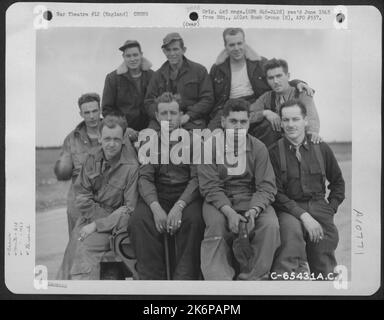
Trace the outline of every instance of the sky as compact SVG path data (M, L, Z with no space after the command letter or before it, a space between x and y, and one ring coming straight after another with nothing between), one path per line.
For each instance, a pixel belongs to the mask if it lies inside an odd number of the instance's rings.
M128 39L138 40L141 44L144 56L152 62L153 70L157 70L166 60L161 48L162 40L168 32L179 32L183 38L187 48L186 57L205 66L209 70L223 48L222 28L190 29L160 28L49 28L37 31L36 42L36 146L60 146L65 137L81 120L77 104L77 100L80 95L87 92L96 92L102 95L105 77L110 72L116 69L122 62L121 52L117 49ZM268 58L281 58L288 61L291 79L300 79L306 82L316 91L314 98L320 119L320 134L327 142L352 140L351 44L350 32L342 30L245 29L247 42L258 54Z

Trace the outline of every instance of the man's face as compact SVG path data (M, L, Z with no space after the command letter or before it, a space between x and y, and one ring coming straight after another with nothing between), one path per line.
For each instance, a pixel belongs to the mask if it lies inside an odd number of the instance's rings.
M182 62L183 58L184 53L185 55L186 47L182 48L180 42L178 41L173 41L164 48L163 49L164 54L166 55L167 59L171 65L178 65Z
M168 121L169 123L169 130L172 131L180 127L180 122L181 114L179 110L179 106L177 102L175 101L171 101L173 102L165 103L159 103L158 107L158 111L156 113L156 117L159 122L164 121Z
M91 102L86 102L81 105L80 108L80 114L83 119L84 119L86 126L90 128L94 128L98 127L99 123L100 115L100 110L99 105L97 101L89 101Z
M279 68L270 69L268 70L266 75L267 77L267 81L272 90L276 92L276 93L280 93L286 91L289 87L289 73L285 73L282 67L277 67Z
M245 54L245 43L244 38L242 33L238 33L234 35L226 35L225 38L225 48L232 60L238 61L243 59Z
M122 128L118 125L117 125L113 128L109 128L106 126L103 127L101 134L101 143L104 154L107 160L109 160L113 158L118 155L121 151L122 147L123 136L123 132Z
M225 129L232 129L236 130L243 129L249 130L249 116L247 112L245 111L231 111L227 117L222 117L222 127Z
M290 107L286 107L282 109L281 125L287 137L292 141L296 143L301 143L305 136L305 128L308 123L307 118L302 116L301 110L299 106L292 106Z
M123 57L125 63L128 68L134 70L139 68L141 64L142 60L142 54L139 49L138 47L131 47L133 48L128 48L124 50Z

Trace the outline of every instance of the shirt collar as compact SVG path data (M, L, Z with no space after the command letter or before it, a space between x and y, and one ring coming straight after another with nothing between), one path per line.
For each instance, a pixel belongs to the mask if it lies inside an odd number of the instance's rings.
M289 86L289 87L286 92L285 92L282 94L276 94L276 101L279 105L282 97L285 103L287 101L291 99L292 99L295 91L295 88L291 86Z
M301 146L307 150L309 150L309 142L307 136L305 136L303 142L299 145ZM296 145L292 144L286 137L285 140L289 148L289 150L295 150Z

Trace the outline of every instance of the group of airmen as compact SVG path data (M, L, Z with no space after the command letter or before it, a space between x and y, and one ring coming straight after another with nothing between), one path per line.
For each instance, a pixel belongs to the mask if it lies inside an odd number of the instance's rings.
M155 72L151 70L151 63L144 57L139 41L128 40L120 48L124 60L118 68L106 76L102 99L95 92L81 95L77 103L83 120L65 139L60 157L53 168L59 181L72 179L67 202L69 240L57 278L65 280L100 280L100 263L105 253L111 250L110 238L120 230L128 231L136 262L135 269L140 280L252 280L285 279L284 273L297 279L332 279L335 275L335 251L338 244L338 232L334 222L334 216L345 197L345 185L340 168L332 151L319 135L320 123L313 99L314 91L305 82L298 80L290 81L287 62L281 59L266 60L245 43L245 32L239 28L228 28L223 31L224 49L219 55L209 74L204 66L185 58L186 48L179 33L170 33L163 38L162 50L168 60ZM158 145L161 150L163 135L161 125L164 121L169 127L169 135L176 129L243 130L248 131L243 148L246 166L241 174L229 174L229 164L215 161L200 164L140 163L135 143L144 129L149 128L157 132ZM169 277L165 254L165 234L174 244L173 266ZM238 153L237 148L225 147L225 154Z

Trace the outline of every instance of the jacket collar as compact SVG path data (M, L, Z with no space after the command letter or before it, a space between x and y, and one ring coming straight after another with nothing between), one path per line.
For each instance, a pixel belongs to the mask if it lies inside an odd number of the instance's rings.
M74 132L75 135L78 135L85 139L89 139L86 129L86 126L85 121L82 121L75 127ZM101 124L102 118L101 120L100 118L99 127Z
M141 70L144 71L148 71L152 67L152 63L147 59L144 56L142 59ZM123 64L122 62L118 68L117 68L116 72L119 76L120 75L124 74L128 72L128 68L125 63L124 61Z
M245 57L247 60L254 61L261 61L261 56L254 51L249 45L245 44ZM214 64L218 65L222 64L228 59L229 61L229 56L226 50L227 49L225 49L221 51L216 60L216 63Z

